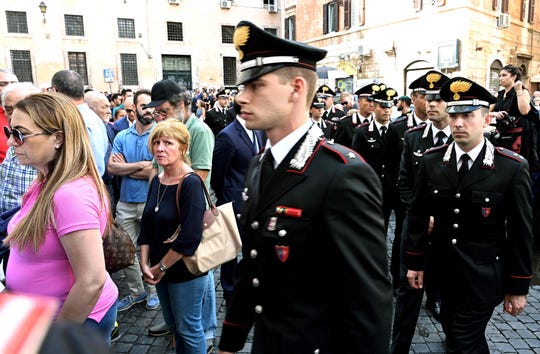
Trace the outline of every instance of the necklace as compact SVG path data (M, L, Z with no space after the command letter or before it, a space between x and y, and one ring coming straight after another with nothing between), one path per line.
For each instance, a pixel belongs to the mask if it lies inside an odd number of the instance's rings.
M157 200L156 206L154 209L156 213L159 211L159 205L163 199L166 193L166 192L168 185L165 185L165 187L163 193L160 198L160 192L161 182L159 182L158 187L158 191L156 200Z

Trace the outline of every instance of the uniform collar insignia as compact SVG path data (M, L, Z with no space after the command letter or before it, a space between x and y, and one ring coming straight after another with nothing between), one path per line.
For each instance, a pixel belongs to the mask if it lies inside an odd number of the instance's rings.
M494 165L494 147L492 143L488 140L484 138L486 146L484 157L482 163L482 168L487 169L493 169ZM443 163L445 164L449 164L450 158L455 144L454 140L448 147L444 155L443 159Z
M369 125L368 130L369 132L373 132L374 130L375 122L373 119Z
M324 133L322 131L316 124L313 124L307 133L306 137L300 146L295 155L290 162L290 167L297 170L301 170L305 165L307 161L313 153L314 150L317 143L322 137Z
M413 114L408 114L407 119L407 127L410 128L414 127L414 119Z
M428 121L426 124L422 137L423 139L427 138L428 135L431 127L431 121Z

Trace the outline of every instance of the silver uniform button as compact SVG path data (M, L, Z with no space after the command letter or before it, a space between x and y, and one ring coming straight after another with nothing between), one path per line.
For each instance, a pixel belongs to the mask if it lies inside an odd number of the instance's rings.
M256 305L255 307L255 311L257 314L261 314L263 311L263 307L260 305Z
M320 352L319 348L318 350L317 348L315 351L314 349L314 354L319 354Z
M456 239L452 239L451 242L453 245L457 244L457 240Z
M460 193L456 193L455 196L456 199L458 199L462 196L461 195Z
M454 229L458 229L459 228L459 224L455 223L457 224L453 224L452 226Z
M249 198L246 192L244 192L246 191L242 192L242 199L243 201L247 201Z
M286 236L287 232L286 230L279 230L278 232L278 236L282 237Z
M456 208L456 210L455 208L453 212L455 213L453 214L459 214L460 212L460 210Z
M254 278L253 277L252 282L253 287L258 287L260 283L258 279L259 278Z
M241 219L241 215L239 212L237 215L236 213L236 218L239 219Z
M253 249L250 252L250 257L253 259L257 257L258 255L258 254L257 250Z
M434 190L433 192L434 194L438 194L439 191L438 190Z
M253 221L251 224L251 228L255 230L258 229L259 225L259 222L257 221Z
M486 204L488 202L490 202L490 198L487 198L486 196L485 200Z
M498 260L499 260L499 256L496 256L495 259Z

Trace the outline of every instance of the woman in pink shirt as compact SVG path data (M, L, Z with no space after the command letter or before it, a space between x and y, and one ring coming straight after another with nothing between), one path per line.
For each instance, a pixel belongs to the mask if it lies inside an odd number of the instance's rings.
M116 319L116 305L118 291L105 268L102 244L102 235L107 225L109 212L107 192L98 173L92 153L86 126L77 108L64 95L53 93L30 95L16 104L11 121L11 130L5 126L4 131L21 164L35 167L39 172L37 178L23 197L21 209L12 219L8 227L8 235L5 242L9 243L11 251L7 269L6 280L7 289L13 292L48 296L58 298L60 305L56 320L74 322L98 329L108 342Z

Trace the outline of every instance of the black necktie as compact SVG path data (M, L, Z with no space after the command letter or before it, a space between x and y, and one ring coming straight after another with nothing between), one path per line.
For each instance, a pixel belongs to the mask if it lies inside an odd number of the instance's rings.
M365 124L370 122L368 118L364 118L363 122L361 123Z
M459 181L461 182L465 176L469 169L468 162L470 159L470 158L467 154L463 154L460 159L461 163L461 165L458 171L458 173Z
M381 134L381 140L383 140L384 141L386 134L387 127L386 126L382 126L380 129L381 131L380 136Z
M269 183L274 172L274 159L270 149L267 149L264 154L264 155L261 167L260 190L261 195L263 191Z
M322 119L325 119L325 121L328 117L328 111L325 111L323 114Z
M320 121L318 122L317 123L318 126L321 130L322 128L322 126Z
M444 143L444 139L446 136L446 135L443 131L439 131L436 135L437 139L434 145L435 147L440 146L442 146Z

